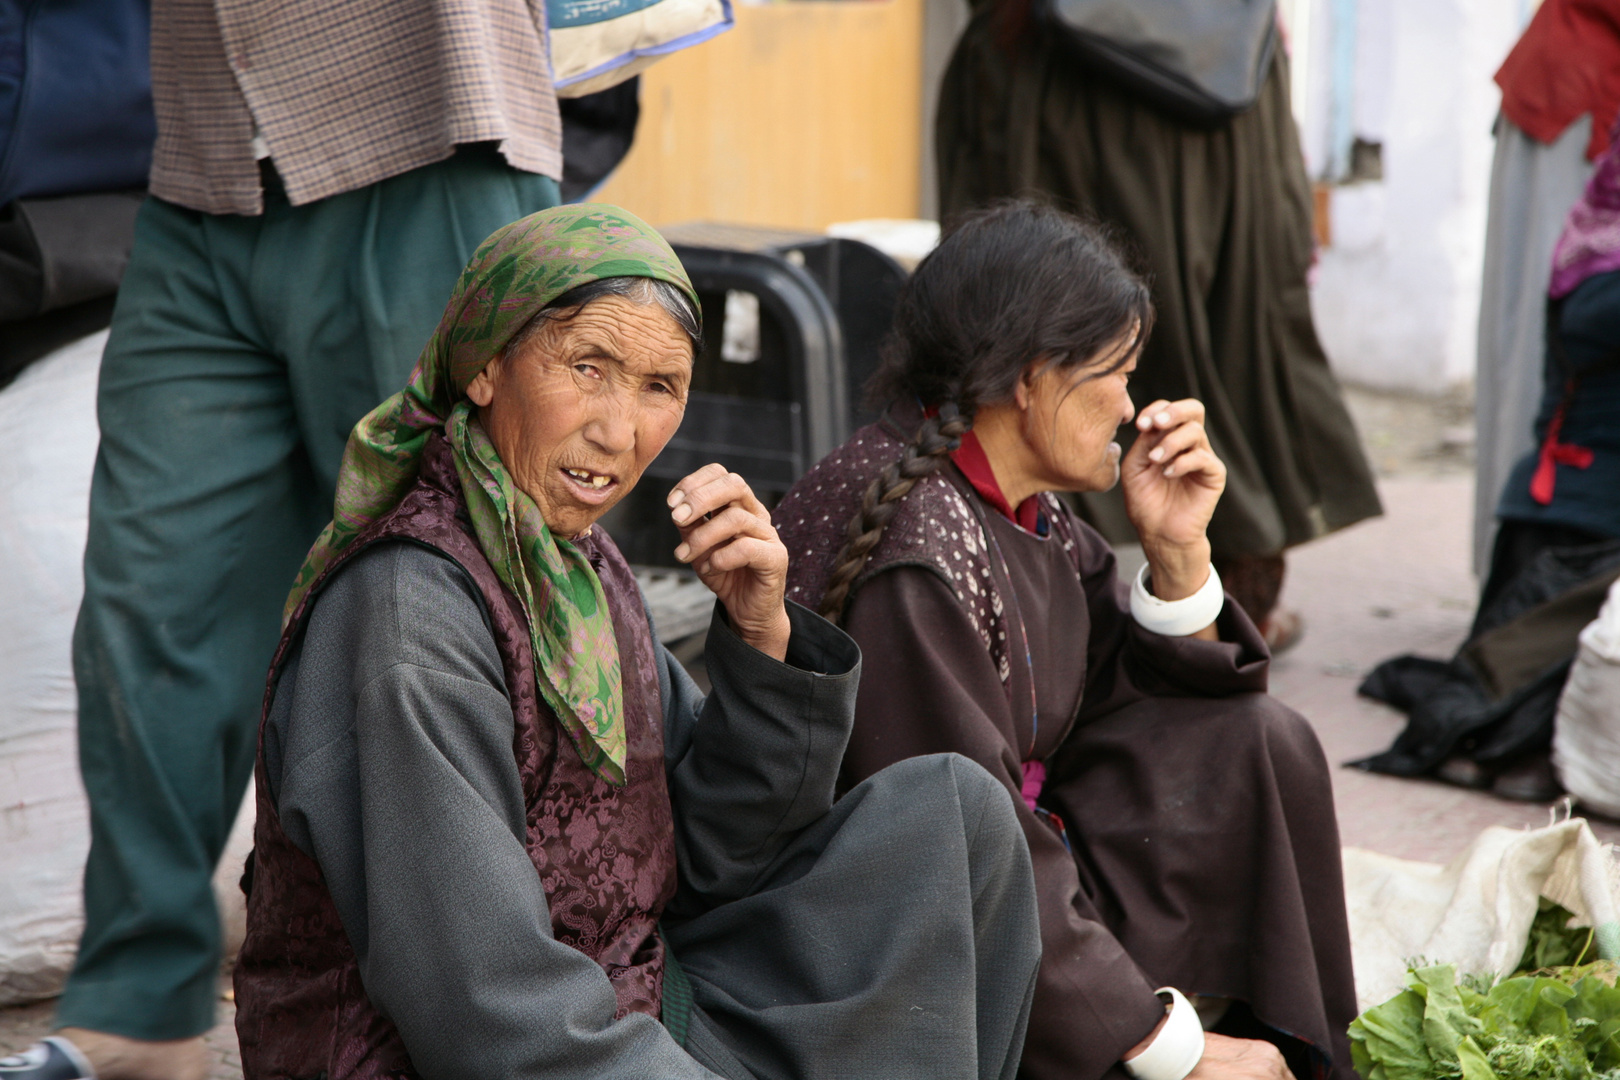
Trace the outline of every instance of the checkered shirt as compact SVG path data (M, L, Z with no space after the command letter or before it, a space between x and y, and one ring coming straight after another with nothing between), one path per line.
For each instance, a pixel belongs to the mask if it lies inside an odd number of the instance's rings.
M263 205L259 170L251 146L255 120L293 205L347 192L452 156L456 144L492 141L516 169L561 177L561 131L546 42L544 0L154 0L152 20L152 75L158 127L150 190L165 200L208 213L259 214Z

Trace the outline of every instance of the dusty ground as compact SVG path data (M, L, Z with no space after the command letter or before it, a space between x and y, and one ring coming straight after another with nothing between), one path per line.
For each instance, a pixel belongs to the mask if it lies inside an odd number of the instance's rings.
M1404 651L1446 658L1462 642L1471 619L1478 585L1469 568L1472 505L1473 427L1469 398L1460 393L1430 399L1349 388L1347 398L1377 472L1386 514L1291 552L1284 600L1307 618L1307 634L1296 649L1275 662L1272 692L1313 720L1331 761L1342 762L1386 748L1403 727L1402 715L1357 696L1354 689L1369 667ZM1486 825L1545 825L1552 808L1506 801L1434 782L1397 779L1341 767L1335 771L1335 792L1344 843L1435 862L1448 860ZM1594 829L1605 842L1620 842L1620 825L1593 819Z
M1457 478L1470 476L1473 465L1474 425L1471 393L1464 387L1433 397L1374 390L1358 387L1345 387L1345 397L1362 436L1368 457L1380 478L1424 476Z
M1468 567L1472 482L1472 419L1466 394L1422 398L1353 389L1346 393L1379 478L1387 514L1292 552L1284 601L1304 613L1308 633L1296 649L1276 662L1271 683L1274 693L1313 720L1330 760L1338 763L1385 748L1401 728L1402 717L1383 707L1357 698L1354 687L1377 661L1405 651L1447 657L1462 640L1473 609L1476 583ZM1503 802L1491 796L1429 782L1401 780L1336 767L1334 788L1344 842L1406 857L1444 862L1488 824L1539 825L1548 821L1548 807ZM0 1012L0 1051L23 1047L50 1028L51 1004L43 1003ZM219 1026L209 1034L216 1080L239 1080L241 1073L235 1047L232 1006L222 1000ZM1593 823L1604 840L1620 842L1620 825Z
M25 1049L51 1030L54 1000L0 1010L0 1057ZM209 1080L242 1080L243 1074L234 1026L235 1014L234 1006L222 998L219 1005L218 1024L206 1036L210 1065ZM228 985L222 978L221 989L222 995Z

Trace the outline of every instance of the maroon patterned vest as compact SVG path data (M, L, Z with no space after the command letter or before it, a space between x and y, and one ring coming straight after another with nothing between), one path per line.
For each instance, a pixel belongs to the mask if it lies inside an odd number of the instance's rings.
M537 698L528 625L517 599L502 585L462 516L460 486L446 442L435 434L426 448L418 481L397 508L368 528L318 580L289 624L274 657L260 725L255 850L247 866L247 935L235 969L236 1022L246 1080L357 1080L416 1076L398 1032L370 1003L361 983L355 956L315 861L287 840L268 794L263 755L264 722L284 659L325 583L348 560L373 543L403 539L429 546L457 562L477 583L489 612L515 719L514 753L528 810L526 847L545 889L554 935L600 963L616 990L619 1017L633 1011L660 1016L665 953L656 922L677 885L672 816L664 773L662 711L653 641L635 579L619 551L599 528L578 542L602 579L621 654L628 743L627 784L617 789L587 769L546 704Z
M1012 588L1003 563L996 557L982 517L992 512L957 470L948 466L921 479L905 496L853 586L851 596L876 574L895 566L915 566L932 571L951 589L994 661L1004 685L1011 681L1017 629L1009 626L1003 594ZM772 512L772 521L790 556L786 597L814 610L820 608L852 517L860 509L866 488L883 469L900 458L907 442L888 420L863 427L799 479ZM1077 533L1086 527L1048 491L1038 496L1056 539L1074 560L1078 574Z

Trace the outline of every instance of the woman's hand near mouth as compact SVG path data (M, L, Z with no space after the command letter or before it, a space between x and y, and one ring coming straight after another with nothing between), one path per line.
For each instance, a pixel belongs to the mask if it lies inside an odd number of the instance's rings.
M682 479L666 500L683 540L674 553L679 560L693 566L702 581L724 605L734 630L746 643L778 660L785 660L790 631L784 600L788 558L786 548L778 538L767 510L740 476L712 463Z
M1206 414L1202 403L1191 398L1175 402L1159 400L1142 409L1134 422L1140 434L1124 458L1121 471L1126 511L1139 535L1150 570L1152 594L1170 602L1191 596L1209 579L1211 551L1206 529L1225 484L1227 470L1212 450L1203 422ZM1213 625L1194 635L1210 640L1217 638Z

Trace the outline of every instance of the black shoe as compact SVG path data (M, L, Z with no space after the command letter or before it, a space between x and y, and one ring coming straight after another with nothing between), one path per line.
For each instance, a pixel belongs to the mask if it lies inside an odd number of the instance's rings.
M79 1049L68 1040L52 1035L19 1054L0 1059L0 1080L94 1080L94 1070Z
M1565 793L1552 766L1549 751L1543 750L1527 754L1516 760L1496 777L1491 788L1494 795L1516 801L1548 803Z
M1435 770L1435 777L1450 784L1475 790L1485 790L1491 787L1496 778L1495 773L1464 755L1459 754L1443 761Z

